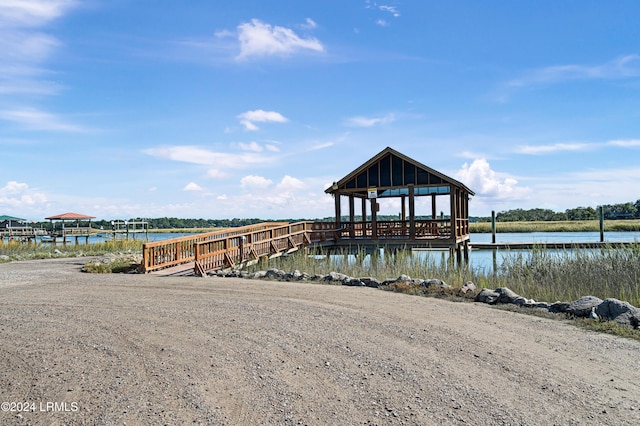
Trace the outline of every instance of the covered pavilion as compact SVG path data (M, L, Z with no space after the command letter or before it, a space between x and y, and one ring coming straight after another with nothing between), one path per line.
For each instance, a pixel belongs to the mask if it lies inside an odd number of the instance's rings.
M90 223L90 221L96 217L70 212L44 218L51 221L51 225L50 236L55 244L57 238L62 238L63 243L66 243L67 237L75 237L76 245L78 242L78 237L85 237L85 241L88 245L88 240L92 230ZM62 222L60 228L56 228L56 221ZM65 222L71 222L73 226L65 226Z
M411 248L448 248L460 254L462 247L468 255L469 231L469 198L476 194L464 184L394 150L389 146L324 191L334 196L335 202L335 227L340 231L337 246L370 245L383 247L388 246ZM399 198L401 207L398 220L378 220L379 200L386 198ZM418 215L416 211L416 201L417 197L431 197L431 211ZM348 199L348 220L342 220L342 198ZM450 217L437 217L438 207L444 202ZM356 221L356 204L360 204L359 209L360 215Z

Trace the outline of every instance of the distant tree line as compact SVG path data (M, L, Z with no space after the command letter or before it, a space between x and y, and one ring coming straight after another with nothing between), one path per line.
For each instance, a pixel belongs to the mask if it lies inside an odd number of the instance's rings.
M496 221L505 222L530 221L552 221L575 220L595 220L599 218L597 209L590 207L575 207L577 208L568 209L563 212L555 212L549 209L542 209L538 208L526 210L519 209L503 211L496 213ZM630 202L617 204L608 204L602 206L604 219L608 220L629 219L640 219L640 199L634 203ZM477 221L490 221L491 217L478 217Z

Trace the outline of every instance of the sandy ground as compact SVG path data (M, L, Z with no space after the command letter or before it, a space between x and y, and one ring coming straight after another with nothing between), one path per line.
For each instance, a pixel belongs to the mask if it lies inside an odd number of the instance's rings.
M385 292L380 290L305 283L286 283L235 279L84 274L79 271L85 259L48 260L0 264L0 399L3 403L0 424L224 424L229 425L286 424L332 425L383 424L566 425L573 424L640 425L640 342L584 331L566 323L497 310L482 304L452 302Z

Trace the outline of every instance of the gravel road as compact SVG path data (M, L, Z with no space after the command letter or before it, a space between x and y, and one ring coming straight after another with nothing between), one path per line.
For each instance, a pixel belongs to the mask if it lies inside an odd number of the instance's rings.
M483 304L455 303L364 288L223 278L161 277L146 275L86 274L79 272L86 259L61 259L0 264L0 399L3 403L0 424L118 424L325 425L386 424L429 425L453 424L496 425L640 425L640 342L578 329L568 323L497 310Z

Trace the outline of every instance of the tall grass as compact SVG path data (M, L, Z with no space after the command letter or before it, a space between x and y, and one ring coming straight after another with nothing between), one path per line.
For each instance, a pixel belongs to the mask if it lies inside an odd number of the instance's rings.
M583 221L533 221L511 222L496 222L496 228L498 233L538 232L599 232L599 220L585 220ZM604 232L631 232L640 231L640 220L608 220L604 222ZM469 224L470 233L491 233L491 222L476 222Z
M69 244L63 245L59 244L55 245L48 243L35 243L5 242L0 242L0 262L4 261L51 258L56 257L92 256L110 253L141 253L143 241L133 240L117 240L115 241L108 241L92 244Z
M332 271L355 277L372 277L381 281L405 274L413 278L430 279L440 279L455 287L460 287L469 280L479 287L492 288L507 287L524 297L546 302L571 301L586 295L592 295L603 299L613 297L640 307L640 243L623 248L605 248L598 250L574 250L554 251L538 247L530 252L506 253L495 271L454 265L447 253L431 252L427 255L417 255L408 250L384 255L367 255L363 252L352 254L346 252L329 254L320 252L311 254L300 252L272 260L253 267L258 268L274 267L287 271L297 270L311 274L327 274Z

